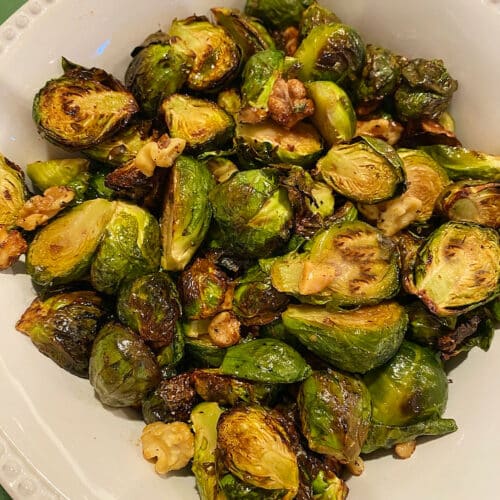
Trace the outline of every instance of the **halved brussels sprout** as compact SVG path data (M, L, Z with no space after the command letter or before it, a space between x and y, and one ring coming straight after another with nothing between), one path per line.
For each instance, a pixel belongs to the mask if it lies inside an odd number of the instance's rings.
M453 93L457 90L458 84L449 74L442 60L413 59L402 67L402 83L396 91L394 97L397 114L403 120L427 118L438 118L447 108L451 100Z
M249 15L254 16L262 20L266 26L281 29L286 28L292 25L298 25L300 21L303 12L314 0L247 0L245 6L245 13Z
M358 102L363 103L368 103L381 100L385 97L393 93L400 81L401 75L401 71L400 60L392 53L387 49L370 44L366 46L366 60L359 80L356 85L355 95Z
M220 347L215 345L208 334L208 326L210 321L205 322L205 332L195 337L186 336L186 330L188 330L191 322L184 323L183 327L185 335L185 339L186 357L194 367L208 368L213 367L215 368L220 367L224 358L227 348Z
M243 165L256 168L276 163L286 163L305 167L312 166L322 153L323 149L322 139L319 133L312 125L302 122L298 123L290 131L270 121L254 124L239 123L236 128L235 140L239 159Z
M95 68L87 69L63 59L64 75L58 78L48 81L42 89L36 94L33 104L33 117L40 134L56 145L70 149L83 149L94 145L102 141L126 125L139 108L132 94L115 78L101 69Z
M88 273L93 258L116 208L115 203L100 199L96 199L85 202L70 210L41 229L30 244L26 260L27 271L35 283L43 287L72 282L84 277Z
M240 110L242 105L241 101L241 97L239 89L233 87L222 90L217 96L217 102L218 106L228 113L234 117L238 114Z
M371 136L386 141L389 145L393 146L399 142L405 129L400 123L395 121L389 114L384 113L379 116L370 117L366 117L366 119L359 119L357 122L355 136Z
M249 170L236 173L230 179L211 190L209 198L212 205L215 219L223 234L225 247L230 251L242 257L260 257L269 256L283 244L288 238L293 214L285 189L279 185L278 172L272 169L265 168L258 170Z
M222 374L231 375L246 380L265 383L284 384L292 383L303 380L310 375L311 371L310 367L298 352L287 344L277 339L267 338L248 341L228 348L220 368Z
M76 291L57 294L45 300L35 299L16 324L16 329L22 333L27 334L40 352L47 356L64 369L81 377L88 377L88 370L91 347L100 327L101 322L107 314L102 298L93 291Z
M217 22L227 30L238 46L241 50L243 63L252 55L257 52L275 48L274 41L263 25L255 18L245 15L237 9L232 9L223 7L211 8L211 11L214 15Z
M429 155L422 151L406 149L398 149L398 154L403 162L403 169L406 180L406 190L399 196L381 203L359 206L360 211L370 220L376 222L377 227L390 237L414 222L421 223L425 222L432 216L436 202L445 188L450 182L446 173Z
M365 45L358 33L352 27L339 23L329 23L315 26L302 41L294 56L300 64L297 76L304 81L324 80L333 81L342 86L348 85L362 70L365 58Z
M132 52L133 58L128 67L125 76L125 84L134 95L138 102L144 115L151 118L156 116L162 99L176 92L183 86L187 79L191 68L192 56L182 51L176 50L175 46L171 46L168 35L160 32L153 34L154 38L148 37L143 44Z
M323 307L306 305L290 305L282 315L282 319L286 330L297 338L305 347L313 352L320 358L339 369L355 373L364 373L387 362L398 350L404 337L408 322L408 318L403 306L391 301L376 305L363 307L349 311L330 312Z
M301 384L297 400L299 411L302 431L308 442L310 448L317 452L332 456L342 463L351 464L358 458L369 430L371 413L370 394L362 381L355 377L331 370L315 372Z
M314 27L322 25L341 22L334 12L314 1L302 12L300 23L300 34L302 38L305 38Z
M177 374L177 367L184 357L185 351L185 341L183 329L181 323L178 321L175 326L174 331L174 336L170 344L161 347L157 354L156 359L160 368L161 374L161 378L164 379L171 378Z
M304 253L293 252L282 257L275 258L270 271L273 286L279 291L293 295L303 302L315 304L329 304L333 307L376 303L394 296L399 290L398 252L393 242L373 227L361 221L355 221L335 224L328 229L320 232L309 242Z
M159 267L160 261L160 234L158 222L148 211L135 205L120 201L115 203L115 210L104 231L103 238L92 261L91 270L91 282L96 290L106 293L111 294L116 292L124 280L133 278L156 271Z
M143 275L125 282L120 288L117 300L117 312L119 320L140 335L143 340L154 342L157 347L171 344L174 338L177 322L181 314L181 305L175 284L168 274L163 272Z
M162 102L161 109L171 137L183 139L186 141L186 150L196 153L224 147L232 138L234 131L234 122L231 116L216 104L210 101L180 94L173 94Z
M479 224L496 228L500 227L500 182L493 182L485 183L481 181L473 181L471 180L458 182L453 184L446 189L439 201L438 206L440 212L450 220L468 222L474 222Z
M160 371L153 354L143 341L130 330L119 323L112 322L105 325L99 332L93 344L89 367L89 376L90 382L101 402L109 406L116 407L138 406L148 391L156 387L160 379Z
M268 490L251 485L243 481L234 475L229 473L220 476L218 483L220 489L220 493L225 500L251 500L255 499L264 500L280 500L284 498L289 498L286 490L277 489Z
M25 184L23 171L15 164L0 154L0 226L4 226L8 229L14 228L19 212L28 198L28 193Z
M210 190L214 186L214 181L205 164L193 158L185 156L180 156L169 170L161 222L162 253L161 266L168 271L179 271L185 268L202 242L209 228L212 212L208 197Z
M188 57L194 57L186 85L193 91L207 91L214 90L227 83L235 76L240 64L240 53L236 44L227 32L222 27L212 25L205 16L192 16L182 20L174 20L168 33L171 45L176 49L182 52Z
M492 229L468 223L450 222L443 225L431 234L426 244L419 250L415 265L413 293L419 297L433 313L442 316L462 314L492 299L499 293L500 271L500 241L498 233Z
M306 84L307 90L315 105L315 112L311 119L313 123L319 131L329 146L343 142L349 142L354 136L356 129L356 116L350 100L344 90L334 83L329 81L315 81Z
M431 350L404 340L399 351L387 365L378 368L364 375L364 381L370 393L372 402L372 420L377 423L393 426L405 426L440 417L445 410L448 394L448 381L441 363Z
M233 407L220 416L217 428L218 435L217 442L218 470L226 470L245 483L267 490L283 490L279 498L288 499L294 498L298 490L299 484L299 472L296 455L293 451L292 444L286 431L271 411L255 405Z
M317 171L321 178L336 191L348 198L358 202L372 204L392 198L400 190L404 180L404 174L402 169L403 163L394 149L383 141L373 137L361 136L361 140L352 144L343 144L333 146L326 155L317 162Z
M224 157L211 157L206 163L208 169L211 173L217 183L221 183L227 180L235 173L239 171L239 170L235 163L229 159Z

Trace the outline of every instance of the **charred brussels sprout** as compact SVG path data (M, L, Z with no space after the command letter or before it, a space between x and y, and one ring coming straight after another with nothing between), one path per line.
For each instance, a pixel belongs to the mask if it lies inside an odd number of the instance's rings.
M287 331L295 336L305 347L336 368L355 373L364 373L389 361L399 348L404 337L408 322L407 315L404 308L395 302L386 302L378 305L363 307L349 311L329 312L323 307L304 305L290 305L282 316L284 326Z
M177 367L184 357L185 351L185 343L184 334L181 323L177 322L174 329L174 335L171 343L160 348L156 357L159 366L161 371L161 375L162 379L170 378L177 374Z
M433 119L438 118L447 109L452 97L458 86L457 82L450 76L445 67L443 61L438 60L414 59L402 67L402 83L396 91L394 96L397 114L403 120L429 118Z
M314 27L322 25L341 22L335 13L326 8L315 1L314 0L304 12L303 10L300 21L300 34L302 38L305 38Z
M257 168L275 163L287 163L305 167L312 166L323 151L322 139L319 133L312 125L302 122L297 124L290 131L270 121L254 124L246 124L240 123L236 128L236 134L235 141L240 162L244 165Z
M94 342L92 349L89 368L89 376L90 382L101 402L107 405L115 407L138 406L148 391L156 387L160 378L160 372L154 356L143 340L136 336L132 331L118 323L113 322L107 324L101 329Z
M331 23L314 27L302 41L294 56L301 65L298 74L299 78L304 81L322 80L333 81L342 86L348 85L362 70L365 58L365 46L360 36L352 27L339 23Z
M332 456L342 463L352 464L358 457L369 430L371 413L370 394L362 381L355 377L331 370L315 372L307 379L301 385L297 399L299 409L302 431L307 439L310 448L314 451Z
M456 180L472 178L487 181L500 182L500 156L495 156L484 153L456 146L436 145L431 146L426 146L422 148L440 164L444 168L451 179Z
M220 366L224 358L227 348L220 347L214 344L208 334L208 330L209 320L205 325L205 332L195 337L185 336L186 357L187 357L192 365L198 367L212 367L216 368ZM191 325L188 323L184 323L183 327L185 335Z
M279 421L270 411L258 406L238 406L224 413L219 419L217 427L218 436L217 441L218 471L226 470L244 483L266 490L281 490L280 498L294 498L298 490L299 484L299 472L296 455L293 451L289 436Z
M356 129L356 116L350 100L345 91L333 82L325 81L316 81L306 84L307 90L315 105L315 112L311 119L329 146L343 142L349 142L354 136Z
M45 300L35 299L15 326L17 330L28 335L40 352L47 356L64 369L81 377L88 377L88 370L91 347L96 336L101 322L107 314L102 298L93 291L76 291L55 295Z
M263 272L259 266L254 266L247 271L244 276L238 279L233 298L233 310L241 321L246 325L263 325L271 322L279 317L280 313L286 306L288 302L288 297L284 294L279 292L272 286L270 277L267 273Z
M450 222L443 225L432 233L425 245L419 250L414 269L414 280L412 292L418 296L435 315L450 316L464 313L494 298L499 293L500 269L500 243L498 234L495 230L467 223Z
M333 307L376 303L393 296L398 292L399 286L398 252L390 239L383 236L378 230L361 221L338 223L319 233L308 243L308 249L303 253L294 252L275 259L271 266L270 272L273 286L279 291L293 295L303 302L315 304L328 304Z
M35 283L43 287L67 283L80 279L88 273L92 260L115 210L115 203L102 199L98 199L85 202L67 212L43 228L37 234L29 247L26 263L28 272Z
M16 165L0 154L0 226L6 226L7 229L14 227L20 210L28 198L28 193L24 181L24 175L21 169Z
M256 19L242 13L237 9L219 7L210 9L218 23L226 29L237 44L241 51L243 61L245 61L256 52L262 51L268 49L274 49L275 45L273 39L262 24Z
M88 69L73 64L63 59L64 75L58 78L48 81L44 87L36 94L33 104L33 117L40 134L56 145L70 149L82 149L95 145L111 135L127 124L130 119L138 110L138 106L132 94L115 78L101 69L94 68Z
M114 202L116 207L113 216L106 226L101 243L96 254L93 259L91 269L91 282L96 290L111 294L116 292L123 281L127 279L132 279L143 274L154 272L159 268L160 254L160 237L159 226L155 218L147 211L137 206L123 202Z
M288 239L292 217L292 211L285 189L279 186L277 170L269 169L251 170L236 173L230 179L211 190L209 197L213 207L214 217L217 223L224 234L225 242L232 252L243 257L258 257L269 256Z
M221 26L213 26L205 16L192 16L182 20L174 20L168 33L173 47L193 59L191 69L188 76L187 85L192 91L206 91L215 90L233 78L238 70L240 63L240 53L236 44L226 31Z
M438 205L439 211L446 217L451 220L469 222L474 222L479 224L496 228L500 227L500 182L495 182L485 183L481 181L471 181L458 182L448 187L443 194Z
M326 155L317 162L317 170L321 178L335 190L351 200L371 204L391 198L397 193L404 181L404 176L402 168L403 164L400 158L394 149L383 141L372 137L363 136L361 141L351 144L345 144L333 146Z
M179 271L185 268L202 242L209 228L212 212L208 197L208 193L215 183L205 164L195 159L185 156L180 156L169 170L169 175L167 184L161 221L162 254L161 265L166 271Z
M400 81L401 75L401 69L399 59L387 49L369 44L366 48L366 60L359 81L356 86L355 95L358 102L363 103L368 103L381 100L385 97L393 93Z
M365 374L364 381L370 393L372 402L372 422L393 426L404 426L418 423L426 420L440 417L444 411L446 406L448 393L448 383L446 375L440 362L431 350L408 341L404 341L399 351L388 364Z
M161 345L170 345L174 338L177 321L181 314L181 306L175 284L168 274L163 272L144 275L124 283L119 292L117 302L117 311L120 321L140 335L143 340L154 342Z
M125 76L125 84L136 98L144 115L151 118L155 117L158 112L159 106L163 98L178 91L184 84L189 74L191 62L191 57L184 52L177 50L170 45L168 35L157 33L152 41L146 40L142 46L136 48L132 53L133 58L128 67Z
M262 20L266 26L279 29L283 29L293 25L298 25L300 21L303 12L314 0L246 0L245 13L249 15L254 16Z
M234 132L234 122L231 116L216 104L207 100L179 94L174 94L164 100L161 107L171 137L185 139L187 151L197 153L222 147L231 140Z
M288 345L280 340L268 338L269 339L257 339L236 345L228 348L220 368L222 374L230 375L250 381L269 383L293 383L304 379L311 374L311 369L298 352Z
M406 180L406 190L399 196L387 201L375 204L359 206L361 212L370 220L374 221L385 234L391 236L414 222L425 223L433 214L435 205L439 197L449 182L446 172L428 155L423 151L399 149L398 154L403 162L403 169Z

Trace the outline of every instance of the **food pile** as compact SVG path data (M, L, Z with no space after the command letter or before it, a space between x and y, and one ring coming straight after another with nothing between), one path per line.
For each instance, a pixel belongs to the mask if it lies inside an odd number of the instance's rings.
M455 420L443 417L449 392L445 361L476 346L488 350L499 315L500 240L500 157L464 148L456 136L448 107L457 85L441 60L411 59L365 42L357 31L313 0L247 0L244 11L222 7L211 9L213 20L197 15L173 21L166 32L152 33L133 53L123 83L102 69L87 68L62 58L63 75L47 82L34 98L33 117L41 135L73 157L32 163L25 168L35 193L31 193L20 168L0 154L0 269L11 267L22 254L38 295L15 326L44 354L73 375L87 377L104 405L137 408L147 425L142 437L144 457L154 461L159 474L190 465L201 499L344 499L348 493L344 473L361 474L364 454L390 447L401 459L411 456L418 436L440 436L457 430Z

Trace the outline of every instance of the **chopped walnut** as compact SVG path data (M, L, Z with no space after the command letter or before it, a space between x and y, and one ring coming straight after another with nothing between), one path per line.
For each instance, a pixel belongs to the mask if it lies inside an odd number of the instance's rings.
M379 119L365 120L358 120L356 128L356 136L363 135L367 135L385 140L388 144L393 145L397 143L401 138L404 128L401 124L393 120L390 120L386 118L377 118Z
M280 77L274 84L268 103L270 117L277 123L285 128L290 129L300 121L305 118L314 114L314 104L312 100L307 97L307 92L303 83L297 79L293 79L286 81Z
M17 225L22 228L28 231L34 230L39 226L44 224L50 219L56 215L68 205L75 198L75 191L65 186L53 186L44 191L43 196L39 195L33 197L28 200L19 211L18 216Z
M259 123L265 120L268 116L268 110L259 109L252 107L244 107L239 113L238 117L238 121L242 123L253 124Z
M13 230L7 230L5 226L0 225L0 270L5 270L12 266L19 258L23 254L27 251L28 247L26 242L19 231Z
M152 141L144 145L137 154L134 163L135 167L148 177L152 176L156 167L162 167L167 168L173 165L176 159L184 150L186 143L185 139L175 138L170 138L165 134L159 138L157 142Z
M287 28L282 32L282 37L284 45L284 51L287 56L293 56L298 48L299 42L299 30L295 26L291 26Z
M240 339L240 323L236 316L232 312L224 311L215 316L210 323L208 329L209 337L216 346L221 347L229 347L238 343Z
M356 476L360 476L364 471L365 465L364 467L364 462L361 457L357 457L354 461L346 465L347 468L352 475Z
M401 459L407 459L411 457L411 456L414 452L416 448L416 442L417 441L414 440L403 443L399 443L394 446L394 452L397 457Z
M189 425L184 422L174 422L166 424L162 422L155 422L145 426L141 438L143 454L144 458L148 460L156 460L155 465L155 471L159 474L165 474L173 470L179 470L186 466L194 455L194 437L190 429Z

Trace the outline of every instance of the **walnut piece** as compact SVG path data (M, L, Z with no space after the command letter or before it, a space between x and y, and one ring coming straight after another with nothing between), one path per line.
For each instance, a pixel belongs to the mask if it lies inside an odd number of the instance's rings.
M26 253L28 246L26 242L19 231L13 230L8 231L4 225L0 225L0 270L5 270L12 266L19 258L22 254Z
M363 135L367 135L385 140L388 144L393 145L397 143L401 138L404 128L401 124L393 120L390 120L386 118L376 118L378 119L366 120L358 120L356 128L356 136Z
M162 422L155 422L145 426L141 438L143 455L146 460L156 460L155 465L155 471L159 474L165 474L173 470L179 470L186 466L194 455L194 436L190 429L189 425L184 422L174 422L166 424Z
M417 441L413 440L403 443L399 443L394 446L394 452L397 457L401 459L409 459L414 452L416 447L416 442Z
M176 159L184 150L186 143L185 139L175 138L170 138L165 134L159 138L157 142L152 141L144 145L139 151L134 161L134 166L146 176L151 178L156 167L162 167L167 168L173 165Z
M307 97L307 92L303 83L297 79L293 79L286 81L280 77L274 84L268 103L270 117L277 123L285 128L290 129L300 121L305 118L314 114L314 104L312 100Z
M56 215L68 205L75 198L75 191L65 186L52 186L44 191L43 195L34 196L27 201L19 211L18 216L17 225L22 228L28 231L34 230L39 226L44 224L50 219Z
M209 324L208 331L209 337L216 346L221 347L229 347L238 343L240 339L240 328L241 324L233 312L225 311L216 315Z
M299 30L295 26L291 26L287 28L282 32L282 38L284 45L284 51L287 56L293 56L297 50L299 43Z

